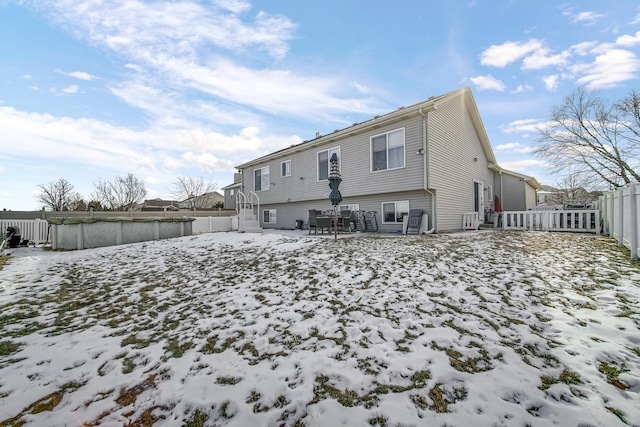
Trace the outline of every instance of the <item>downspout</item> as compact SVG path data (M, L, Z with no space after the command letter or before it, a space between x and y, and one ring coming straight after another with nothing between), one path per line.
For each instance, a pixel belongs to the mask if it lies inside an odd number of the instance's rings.
M423 152L423 177L424 191L428 193L431 197L431 206L432 228L424 232L423 234L430 234L434 233L435 229L435 196L433 192L429 189L429 153L427 141L427 124L426 122L427 118L422 109L420 107L419 112L422 117L422 126L423 144L422 148Z
M500 200L502 211L504 211L504 207L503 188L503 175L502 170L499 171L500 181Z

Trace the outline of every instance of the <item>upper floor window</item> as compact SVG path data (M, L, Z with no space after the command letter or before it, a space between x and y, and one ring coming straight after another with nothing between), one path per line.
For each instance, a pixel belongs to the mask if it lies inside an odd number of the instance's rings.
M229 192L230 200L234 200L235 193L235 189L230 189Z
M254 191L264 191L269 190L270 182L270 178L269 165L261 168L254 170Z
M404 128L371 137L371 167L372 171L377 171L401 168L405 166L405 135Z
M402 223L404 216L409 214L409 201L398 201L394 202L388 202L382 203L383 223Z
M318 152L317 154L318 166L318 180L320 181L328 179L330 170L330 160L333 154L336 153L338 160L338 167L340 170L340 160L341 162L340 153L340 147L335 147L330 149Z
M281 162L281 177L286 177L291 176L291 160L288 160Z

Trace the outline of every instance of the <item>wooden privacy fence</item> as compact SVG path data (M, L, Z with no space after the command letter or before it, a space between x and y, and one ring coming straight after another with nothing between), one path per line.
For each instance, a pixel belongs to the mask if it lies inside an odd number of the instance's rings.
M37 244L41 244L46 243L48 227L48 221L40 219L30 220L16 220L12 219L8 220L0 220L0 230L3 238L5 238L8 227L16 227L20 229L21 240L26 239Z
M600 210L548 210L542 211L538 210L522 211L506 211L502 213L502 228L505 230L522 230L545 231L562 231L590 233L600 234Z
M602 211L602 220L603 232L618 241L619 246L623 246L630 249L632 259L638 259L640 255L640 183L634 183L605 194L599 198L595 205Z

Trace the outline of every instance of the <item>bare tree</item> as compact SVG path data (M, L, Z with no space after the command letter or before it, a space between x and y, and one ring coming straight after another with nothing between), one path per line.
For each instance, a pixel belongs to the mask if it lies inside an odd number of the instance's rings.
M217 184L209 180L199 177L177 176L173 184L173 190L171 194L177 199L181 201L185 201L189 209L200 209L209 207L207 205L209 201L206 195L213 192L217 189Z
M565 98L564 104L554 107L547 123L539 128L540 135L539 146L533 151L537 156L547 161L554 173L569 172L598 185L594 189L614 188L636 181L640 181L640 94L634 90L624 99L616 103L608 104L594 91L590 92L584 88L580 88Z
M93 201L97 201L104 210L119 211L126 211L132 208L146 197L147 191L142 180L130 173L123 177L117 177L111 181L102 181L101 179L94 183L95 191L91 196Z
M562 198L561 203L565 205L571 205L581 203L587 203L592 201L592 197L590 192L586 189L597 187L597 184L593 182L592 176L574 172L572 171L563 177L557 184L561 189Z
M37 186L41 189L41 193L37 196L37 200L46 208L48 208L54 211L66 211L73 210L75 206L75 201L82 198L77 192L73 191L74 186L65 179L61 178L56 181L45 184L41 184Z

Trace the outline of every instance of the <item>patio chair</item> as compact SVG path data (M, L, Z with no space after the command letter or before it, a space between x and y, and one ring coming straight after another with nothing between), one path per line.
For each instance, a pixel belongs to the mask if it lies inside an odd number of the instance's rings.
M317 233L317 221L318 211L314 209L310 209L309 212L309 234L311 234L311 229L313 228L316 235Z
M316 235L317 233L317 229L320 229L322 234L324 234L325 227L328 233L332 232L331 231L332 223L332 218L327 216L321 216L316 218Z
M420 229L423 212L423 210L419 209L412 209L409 213L407 227L406 234L418 234Z
M364 231L369 231L369 232L378 230L377 215L377 211L367 211L364 215Z
M348 210L343 210L339 212L338 225L340 229L340 231L345 232L350 232L351 230L351 212Z

